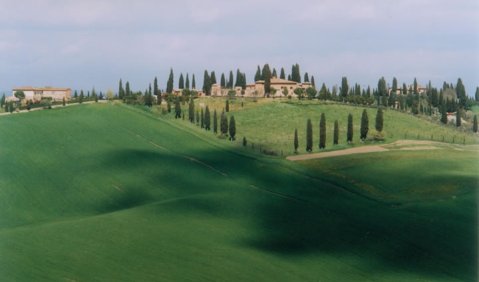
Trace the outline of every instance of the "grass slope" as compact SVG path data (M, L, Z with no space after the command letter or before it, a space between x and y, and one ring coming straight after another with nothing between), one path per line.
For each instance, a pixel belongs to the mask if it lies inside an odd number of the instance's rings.
M379 197L357 193L347 180L327 176L321 181L321 169L278 160L257 158L232 152L219 140L164 119L160 120L147 113L124 106L108 104L104 105L89 105L1 117L0 127L5 129L0 134L0 277L5 281L205 281L257 280L266 281L356 281L361 280L384 281L474 281L476 277L475 234L475 187L464 188L455 200L450 197L456 190L439 201L430 201L424 196L420 202L406 204L400 208ZM436 167L446 176L462 181L455 173L449 175L449 165L462 161L458 159ZM471 176L477 167L464 167L464 174ZM429 179L431 187L437 184L434 179Z

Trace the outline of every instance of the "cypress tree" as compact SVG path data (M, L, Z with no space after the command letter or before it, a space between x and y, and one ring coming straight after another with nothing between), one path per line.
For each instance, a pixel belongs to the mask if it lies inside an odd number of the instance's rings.
M170 100L167 100L167 112L170 113L171 113L171 104Z
M348 115L348 119L347 136L347 141L349 145L352 142L353 138L353 118L352 114L350 114Z
M273 68L272 77L277 77L277 72L275 68Z
M459 100L459 104L461 108L466 108L467 104L467 97L466 93L465 88L461 79L459 77L456 86L456 92L458 100Z
M297 153L298 147L299 146L298 135L297 129L295 129L294 134L294 152Z
M195 117L196 115L196 125L199 126L200 124L200 116L198 108L196 111Z
M195 115L194 103L194 99L191 98L189 103L189 107L188 116L190 122L193 123L194 123L194 118L195 120L194 113Z
M205 122L205 128L206 130L210 130L211 119L210 115L210 111L208 106L206 106L205 113L205 119L204 124Z
M333 143L335 145L337 145L339 140L339 127L338 120L335 120L334 126L334 130Z
M369 121L366 109L364 109L362 114L361 121L360 136L360 138L363 142L367 137L367 136L369 129Z
M84 99L84 94L82 89L80 92L79 101L79 103L82 104Z
M203 91L208 97L210 94L211 86L211 82L210 77L207 70L205 70L204 73L203 87Z
M184 89L184 78L182 73L181 73L179 78L179 82L178 87L180 89Z
M196 89L196 85L195 76L193 73L192 78L192 89Z
M478 132L478 122L477 115L474 115L473 124L473 132L476 133Z
M213 131L216 135L218 131L218 127L217 114L216 109L214 110L213 119Z
M319 137L319 149L323 149L325 148L326 138L326 124L325 115L323 112L321 115L319 128L320 132Z
M445 104L441 107L441 121L443 124L447 124L448 120L447 116L447 112Z
M157 98L159 94L158 83L157 77L154 78L153 89L153 95L157 96Z
M264 88L265 94L269 94L271 91L271 73L270 69L269 64L265 64L262 71L262 75L264 80Z
M258 64L257 70L255 74L255 78L254 76L255 82L261 80L261 72L260 67Z
M167 81L167 85L166 92L170 94L174 91L173 90L174 76L173 71L171 67L169 77Z
M200 122L201 128L204 128L204 111L202 107L200 113L201 113L200 118Z
M306 137L306 150L307 152L311 152L313 147L313 137L312 126L311 119L309 119L307 120Z
M224 73L221 74L220 85L222 88L226 88L226 82Z
M228 132L228 120L224 112L222 112L220 120L220 130L222 135L226 135Z
M188 73L186 74L185 87L186 89L190 89L190 87L189 74Z
M181 118L181 109L180 102L178 98L176 98L175 103L175 119L180 118Z
M280 71L280 79L286 79L284 68L282 67Z
M344 99L346 99L347 95L348 95L349 87L347 79L347 77L342 77L341 84L340 92L340 96Z
M456 127L460 127L461 125L461 110L458 108L456 111Z
M313 88L316 88L315 84L315 80L314 76L311 76L311 84Z
M229 126L229 135L230 135L229 139L232 141L236 140L235 139L236 129L234 116L231 116Z
M479 102L479 87L476 87L475 97L475 101L478 102Z
M304 74L304 82L306 83L311 82L309 80L309 76L307 72Z
M217 83L215 72L216 71L212 71L210 77L210 84L212 85Z
M229 100L227 99L225 103L226 103L225 106L225 111L228 112L229 112Z
M375 127L378 132L381 132L383 129L383 112L381 108L379 108L376 115L376 120Z
M299 64L295 64L292 66L291 79L291 80L297 82L297 83L301 83L301 79L300 70Z
M231 72L230 70L228 84L228 88L233 88L234 79L233 74L232 70Z
M122 81L121 78L119 82L119 86L118 95L119 99L123 99L124 97L124 90L122 85ZM76 95L76 90L75 93Z

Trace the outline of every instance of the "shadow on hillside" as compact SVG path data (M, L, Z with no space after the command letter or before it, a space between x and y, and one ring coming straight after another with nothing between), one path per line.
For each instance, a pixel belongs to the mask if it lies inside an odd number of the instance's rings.
M285 167L241 157L225 152L191 152L194 157L208 166L206 166L175 153L144 150L124 150L111 152L104 157L105 165L120 174L140 176L146 179L142 185L132 182L126 184L123 192L102 204L98 211L115 211L154 202L161 204L157 212L188 212L200 216L228 217L231 221L239 214L245 214L250 220L251 235L241 241L241 245L277 255L294 258L312 254L325 254L357 258L361 268L379 272L405 271L423 273L433 277L445 274L464 280L474 280L476 276L477 249L476 242L475 216L468 217L451 215L444 206L432 211L419 205L413 208L399 208L369 200L349 193L334 185L306 177ZM472 180L466 177L457 177L456 181L467 182ZM473 199L463 203L468 207L476 204ZM243 203L226 202L237 198ZM224 172L227 176L221 175L216 170ZM223 198L228 193L229 197Z

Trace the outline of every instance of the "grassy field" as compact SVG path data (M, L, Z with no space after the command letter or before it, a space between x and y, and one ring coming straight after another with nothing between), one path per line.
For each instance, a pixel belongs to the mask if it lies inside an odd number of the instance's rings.
M311 118L313 125L313 151L319 152L319 121L321 113L325 113L327 130L326 150L334 150L370 144L372 142L361 143L359 139L360 119L364 108L327 102L269 99L258 99L258 103L250 99L244 99L238 98L230 103L230 115L234 115L237 125L237 131L238 143L245 136L250 143L254 143L257 151L261 145L264 149L276 151L279 156L282 150L284 155L290 155L294 153L293 143L294 129L298 128L299 144L299 153L305 153L306 135L306 118ZM479 137L467 131L472 125L464 125L464 130L459 130L451 126L442 125L425 117L418 117L392 110L384 110L384 126L385 144L403 139L431 140L459 144L479 144ZM196 106L208 106L221 112L225 106L225 98L203 98L196 101ZM352 146L346 143L347 117L350 112L353 116L353 123L354 133ZM369 136L373 135L375 131L376 108L367 108L369 120ZM339 120L339 145L333 146L333 129L335 120Z
M477 164L470 153L452 152L441 154L408 152L403 155L388 155L371 162L378 155L366 154L350 160L323 160L295 163L235 151L232 145L192 126L124 105L98 104L71 107L0 117L0 196L0 279L6 281L316 281L477 281L476 226ZM278 107L296 107L288 104L275 103L255 106L262 116ZM411 173L422 190L415 194L416 186L411 186ZM398 181L391 182L387 172L394 175ZM431 168L442 177L432 177ZM242 110L235 112L240 123ZM452 188L433 189L449 184ZM367 184L372 190L361 190ZM331 174L336 170L341 171L340 175ZM306 106L312 113L316 108Z

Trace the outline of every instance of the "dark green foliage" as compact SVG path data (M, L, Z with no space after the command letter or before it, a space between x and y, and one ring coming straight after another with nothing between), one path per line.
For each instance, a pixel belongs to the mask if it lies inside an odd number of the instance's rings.
M461 110L459 109L457 109L456 114L456 127L460 127L461 125Z
M228 112L229 112L229 100L226 100L225 105L225 111Z
M233 74L233 73L231 70L229 74L229 79L227 85L228 88L233 88L234 79Z
M195 76L193 73L192 78L192 89L196 89L196 85Z
M335 120L334 126L333 143L335 145L337 145L339 140L339 125L338 120Z
M475 97L475 101L478 102L479 102L479 87L476 88Z
M311 84L313 88L316 88L315 80L314 76L311 76Z
M342 77L340 91L340 96L343 100L346 99L347 95L348 95L349 87L347 79L347 77Z
M195 112L194 99L191 98L189 103L188 118L191 123L194 123L195 119Z
M364 109L361 118L360 136L360 139L364 141L367 137L367 136L369 129L369 121L366 109Z
M262 74L264 81L264 88L265 94L270 94L271 90L271 73L270 69L269 64L265 64L262 70Z
M229 124L229 139L232 141L236 140L235 139L236 131L235 121L234 116L231 116Z
M326 125L325 114L323 113L321 113L319 128L320 133L319 136L319 149L323 149L325 148L326 140Z
M200 113L200 127L203 128L204 128L204 111L202 107Z
M189 75L187 72L185 82L185 87L186 89L190 89L190 84Z
M122 80L120 79L119 83L118 98L120 99L124 99L125 94L124 91L122 84ZM75 97L74 95L75 99L77 97L77 93L75 90Z
M315 98L317 94L317 90L316 89L312 87L308 87L306 90L306 94L308 98L309 100L310 98L310 100Z
M275 68L273 68L272 77L277 77L277 72Z
M223 88L227 87L226 86L226 82L224 73L221 74L220 82L220 86Z
M125 85L125 97L130 97L132 93L131 92L130 85L128 81L127 81Z
M224 112L222 112L220 119L220 130L222 135L226 135L228 132L228 120Z
M473 124L473 129L472 129L474 133L477 133L478 131L478 122L477 115L474 115Z
M413 85L413 94L418 94L418 85L417 80L418 79L414 78Z
M441 121L443 124L447 124L448 121L447 116L447 112L446 107L444 104L441 109Z
M242 143L245 148L247 145L247 141L246 137L243 137L243 139Z
M73 98L74 97L76 100L78 97L78 93L76 89L74 92ZM120 81L120 83L121 83L121 82Z
M212 85L217 83L215 72L216 71L212 71L210 77L210 84Z
M301 79L300 70L299 64L295 64L292 66L291 79L289 79L298 83L301 83Z
M353 118L352 114L349 114L348 117L347 134L347 142L350 143L352 142L353 138Z
M306 137L306 150L307 152L311 152L313 147L313 134L311 118L307 120Z
M80 104L83 103L84 97L84 93L82 89L80 92L79 98L79 102Z
M398 82L395 76L393 79L392 86L391 88L392 92L396 94L396 92L398 88Z
M170 113L171 113L171 103L169 99L167 101L167 112Z
M384 78L385 77L381 77L378 82L377 97L376 96L378 106L380 105L382 100L383 100L383 97L385 97L388 95L388 91L386 81Z
M468 108L467 107L467 98L468 100L466 93L465 88L461 79L459 77L456 86L456 92L457 98L459 101L459 106L464 109Z
M199 110L196 110L196 115L195 113L196 121L196 125L199 126L200 124L200 117Z
M66 106L66 100L64 96L62 100L62 105L65 106Z
M255 79L255 82L261 80L261 73L260 66L258 66L257 69L257 71L256 71L254 79Z
M14 96L19 99L21 100L25 98L25 95L23 91L15 91Z
M212 86L211 82L210 75L209 75L207 70L204 71L203 87L203 91L208 97L211 93L211 86Z
M217 114L216 109L215 108L213 115L213 131L216 135L218 131L218 127Z
M307 72L304 74L304 81L305 83L309 83L310 81L309 80L309 76Z
M211 120L209 107L207 105L205 111L204 125L206 130L210 130Z
M181 118L181 109L180 102L178 98L176 98L175 101L175 119L180 118Z
M167 81L166 93L171 94L173 91L174 76L173 71L171 68L170 71L169 77Z
M381 132L382 132L383 128L383 111L380 107L377 111L375 125L376 131Z
M184 78L182 73L181 73L179 78L179 82L178 87L179 89L183 89L185 88L184 85Z
M298 135L297 129L295 129L294 134L294 152L297 153L298 148L299 144Z
M280 77L278 78L282 79L286 79L284 68L282 67L280 71Z

